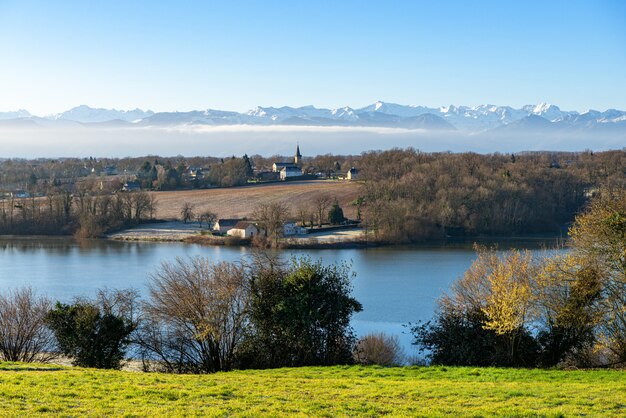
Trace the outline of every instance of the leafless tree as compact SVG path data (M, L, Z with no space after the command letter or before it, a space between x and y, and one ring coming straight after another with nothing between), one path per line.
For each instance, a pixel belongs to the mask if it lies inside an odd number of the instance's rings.
M322 227L323 222L326 217L326 213L333 200L330 195L324 194L317 195L314 200L314 203L317 215L317 219L319 227Z
M184 223L186 223L194 218L194 207L191 203L187 202L184 202L182 207L180 211L181 217Z
M285 203L276 201L277 202L259 204L255 209L252 216L257 221L260 228L266 231L266 235L272 239L273 239L277 246L279 238L283 235L283 229L290 212L289 206Z
M207 223L207 229L211 229L211 228L215 223L217 220L217 214L209 210L207 210L197 215L197 220L199 224L200 228L201 228L203 223Z
M45 317L51 306L50 300L44 297L38 297L30 287L22 287L0 295L0 358L5 361L38 362L47 362L57 356L54 352L54 334L45 326Z
M214 264L205 258L198 257L188 260L179 258L173 263L164 262L158 271L150 277L150 300L145 304L143 325L139 334L139 341L145 366L157 364L157 369L178 373L208 373L232 369L237 348L243 337L247 322L246 315L249 299L245 269L241 265L225 262Z

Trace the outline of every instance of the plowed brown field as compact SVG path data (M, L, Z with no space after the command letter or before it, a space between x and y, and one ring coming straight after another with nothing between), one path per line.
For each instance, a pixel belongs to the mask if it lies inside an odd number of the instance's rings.
M344 212L345 216L353 220L356 216L356 209L352 203L358 196L362 186L358 183L346 181L316 180L308 181L263 184L230 188L157 192L153 192L157 200L157 206L156 217L162 219L180 219L180 211L185 202L192 204L196 213L208 210L217 213L219 218L237 218L251 215L258 204L279 201L287 203L295 216L297 208L301 205L306 205L310 210L314 210L316 197L324 194L337 199Z

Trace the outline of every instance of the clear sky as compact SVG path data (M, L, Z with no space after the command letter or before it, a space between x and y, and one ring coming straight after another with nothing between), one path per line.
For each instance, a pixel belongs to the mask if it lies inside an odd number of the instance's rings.
M79 104L118 109L142 108L157 111L202 109L211 108L244 111L255 106L314 105L318 107L363 106L378 100L432 106L455 104L474 105L486 103L517 106L545 101L569 110L626 108L626 1L501 1L371 1L236 1L54 1L0 0L0 112L23 108L40 115L66 110Z

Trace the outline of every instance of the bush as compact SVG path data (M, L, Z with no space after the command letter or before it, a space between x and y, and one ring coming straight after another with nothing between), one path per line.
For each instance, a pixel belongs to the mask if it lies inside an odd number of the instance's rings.
M443 307L437 314L434 321L412 327L412 332L415 338L414 342L432 363L438 365L465 366L479 366L483 367L496 366L505 367L534 366L537 360L537 355L538 346L530 334L524 328L517 331L517 345L515 351L511 353L507 335L499 335L494 331L484 327L486 316L481 311L471 310L460 312Z
M253 270L251 285L251 301L250 312L251 330L247 338L244 352L240 358L241 367L257 368L344 364L353 362L352 354L355 339L349 324L352 314L362 309L361 304L350 296L351 290L349 267L345 265L324 266L319 262L313 263L307 258L293 260L291 265L287 267L267 259L257 263Z
M45 318L50 306L50 301L44 297L37 297L32 289L28 287L24 287L0 295L0 359L4 361L36 362L46 362L55 357L54 351L54 334L46 327Z
M397 336L390 336L381 332L367 335L358 341L354 352L354 356L357 363L366 365L395 366L400 365L404 363L405 356L401 347Z
M77 300L71 304L64 304L57 302L55 308L50 310L46 316L46 322L54 333L61 352L73 360L73 364L78 366L111 369L120 369L127 348L131 341L130 336L137 326L135 301L138 295L133 291L100 291L96 300Z

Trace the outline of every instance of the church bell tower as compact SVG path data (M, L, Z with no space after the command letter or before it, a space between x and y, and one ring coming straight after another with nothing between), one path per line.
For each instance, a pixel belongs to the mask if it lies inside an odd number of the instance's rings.
M295 165L299 165L301 164L301 160L302 156L300 152L299 145L298 143L296 151L294 158L294 163Z

